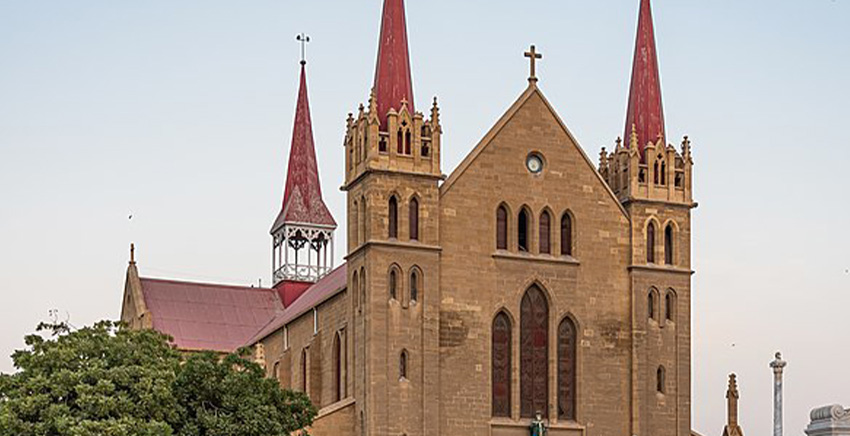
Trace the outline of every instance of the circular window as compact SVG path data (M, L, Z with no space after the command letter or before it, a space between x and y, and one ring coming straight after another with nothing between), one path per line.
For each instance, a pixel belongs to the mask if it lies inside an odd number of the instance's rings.
M543 170L544 166L544 162L541 156L533 153L527 157L526 165L528 170L533 174L540 174Z

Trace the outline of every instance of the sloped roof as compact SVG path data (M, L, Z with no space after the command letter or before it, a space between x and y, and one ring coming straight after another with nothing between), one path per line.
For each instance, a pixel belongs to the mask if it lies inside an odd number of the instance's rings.
M644 157L644 150L649 141L655 143L658 139L659 135L663 137L665 133L660 77L650 0L641 0L631 82L624 138L624 142L629 148L633 126L637 135L638 149L642 160Z
M232 352L244 345L251 336L283 310L283 306L276 291L269 289L231 286L146 278L141 278L142 292L146 305L152 316L153 329L172 336L174 345L183 350L207 350L223 352Z
M252 345L283 327L337 294L346 288L347 284L347 263L345 263L324 277L306 291L291 305L282 312L277 315L262 327L255 330L255 334L242 344L246 346Z
M318 170L313 134L306 78L306 64L302 61L300 84L288 166L284 197L281 210L272 227L272 232L277 230L286 223L301 224L310 224L329 227L336 227L336 222L323 200Z
M400 111L403 101L407 101L407 106L411 114L415 112L414 105L413 87L406 24L404 0L384 0L381 28L375 75L374 87L377 103L378 116L381 123L386 123L386 117L391 108Z

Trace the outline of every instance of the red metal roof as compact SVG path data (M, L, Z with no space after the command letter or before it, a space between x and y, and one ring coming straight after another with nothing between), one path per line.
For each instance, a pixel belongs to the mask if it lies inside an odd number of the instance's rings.
M628 106L624 142L629 147L633 125L636 130L640 155L644 159L644 149L648 142L657 142L659 135L664 136L665 131L660 78L651 7L650 0L641 0L639 19Z
M384 2L374 87L377 101L378 114L380 122L385 125L387 113L391 109L400 110L402 101L407 101L409 112L414 113L414 105L413 90L406 24L404 0L386 0Z
M178 348L186 350L208 350L224 352L232 352L246 343L249 338L278 314L283 312L283 307L276 291L272 289L266 289L141 278L142 292L149 311L152 315L153 329L173 337L173 342Z
M323 200L318 172L309 104L306 76L306 65L302 61L300 84L288 168L284 197L282 208L272 228L272 232L277 231L284 223L303 224L310 224L336 227L336 222Z
M254 344L263 338L282 328L287 324L301 316L335 295L347 287L347 263L345 263L324 277L315 284L305 291L301 297L295 300L293 304L285 309L282 313L278 313L270 322L254 331L257 333L242 345L248 346Z

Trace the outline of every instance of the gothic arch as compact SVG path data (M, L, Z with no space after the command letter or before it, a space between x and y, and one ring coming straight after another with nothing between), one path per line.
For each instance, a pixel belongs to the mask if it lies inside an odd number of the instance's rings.
M664 253L665 265L676 265L676 260L678 248L678 237L679 231L677 222L669 218L665 223L663 229Z
M359 224L361 241L359 242L363 243L367 242L369 238L368 232L369 226L368 227L367 202L366 197L362 195L360 202L360 220Z
M399 265L394 263L390 267L388 271L388 295L391 301L403 302L403 296L402 292L403 286L403 275L402 270Z
M507 203L501 202L494 212L496 219L496 236L495 234L496 242L496 246L497 250L506 250L510 249L511 219L512 213L510 208Z
M404 381L409 380L409 367L410 363L409 352L404 348L399 355L399 380Z
M516 228L517 232L517 251L530 253L532 250L533 231L535 222L533 213L530 207L524 204L519 210L517 217L517 224Z
M491 329L491 412L493 417L511 417L513 353L513 322L512 318L507 310L501 309L493 318Z
M559 225L559 250L561 255L566 256L575 256L576 238L576 220L574 214L568 209L563 212L560 218Z
M670 322L675 324L676 320L677 312L677 294L675 290L669 287L666 292L664 298L664 315L665 321Z
M538 412L548 417L549 381L549 300L545 292L537 285L531 285L523 296L520 305L520 411L523 418L533 417Z
M544 207L539 216L538 223L538 252L541 254L552 254L553 242L553 234L555 234L555 216L549 207Z
M367 305L366 298L366 274L365 267L361 267L360 274L360 286L359 291L355 288L354 292L359 292L360 305L361 310Z
M358 271L355 270L352 277L352 284L351 288L353 292L349 293L352 295L352 300L354 300L354 304L355 308L359 308L361 303L358 297L359 295L360 283Z
M340 330L334 335L333 350L333 361L334 387L335 401L337 402L341 401L344 396L345 383L345 358L343 340Z
M413 193L408 202L408 209L409 239L416 241L420 240L420 235L421 231L420 224L420 213L421 203L418 195Z
M648 319L654 321L658 322L660 319L660 304L661 304L659 291L655 287L650 288L647 294L647 315Z
M388 239L398 239L399 217L399 196L395 194L391 194L388 199L387 203L388 219Z
M644 247L647 263L657 263L657 251L658 235L662 228L656 218L653 216L647 219L644 225Z
M409 301L411 305L415 304L419 304L422 302L424 286L424 275L420 267L415 265L410 268L408 283L409 289Z
M579 325L570 313L561 318L557 330L557 373L557 401L558 419L563 420L573 421L577 420L578 374L580 330Z

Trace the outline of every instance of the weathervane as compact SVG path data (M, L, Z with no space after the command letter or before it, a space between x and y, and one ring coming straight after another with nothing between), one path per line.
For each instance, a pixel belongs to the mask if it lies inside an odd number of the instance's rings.
M296 40L301 43L301 64L304 65L306 64L306 46L311 40L309 36L302 32L302 33L296 36Z

